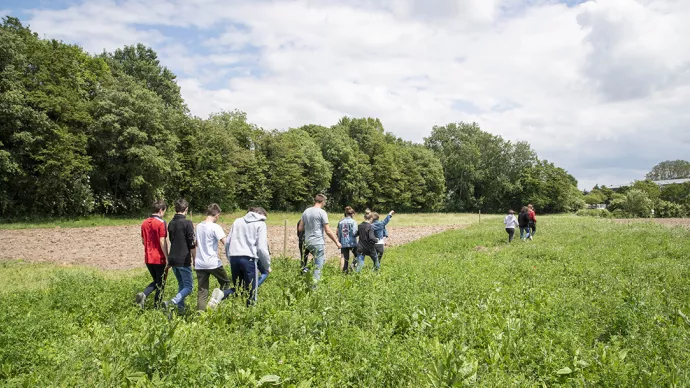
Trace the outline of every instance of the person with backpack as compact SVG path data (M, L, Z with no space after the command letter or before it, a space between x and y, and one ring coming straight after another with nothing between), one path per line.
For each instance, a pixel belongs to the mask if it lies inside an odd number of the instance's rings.
M514 237L515 229L515 228L520 226L517 219L514 214L514 212L512 209L508 211L508 215L504 218L504 223L506 231L508 234L509 238L508 242L511 243Z
M337 232L337 236L342 246L341 251L341 270L345 273L349 273L349 261L350 253L352 253L354 262L357 256L356 250L357 244L357 225L353 218L356 212L348 205L344 210L344 218L338 223Z
M527 206L523 206L518 216L518 223L520 230L520 236L521 240L529 239L532 240L530 232L529 221L529 214Z

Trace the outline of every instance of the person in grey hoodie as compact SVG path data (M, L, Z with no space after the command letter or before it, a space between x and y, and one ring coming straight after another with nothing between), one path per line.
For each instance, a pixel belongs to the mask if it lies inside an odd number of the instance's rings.
M229 233L225 247L226 255L230 263L232 281L236 289L243 287L248 293L247 306L255 303L257 299L256 291L259 281L259 271L256 264L260 263L267 273L271 273L271 262L268 244L266 220L267 216L266 210L261 207L249 208L248 214L235 220ZM219 301L225 298L233 292L224 292L217 288L212 296Z

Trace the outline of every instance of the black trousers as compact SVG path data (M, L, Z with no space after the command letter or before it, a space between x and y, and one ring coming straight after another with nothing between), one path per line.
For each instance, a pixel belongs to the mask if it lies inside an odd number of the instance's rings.
M350 252L352 252L353 256L353 264L355 260L357 255L356 251L356 247L350 247L348 248L341 248L341 254L343 255L344 259L344 265L343 272L348 274L349 270L349 262Z
M155 289L154 307L159 307L163 297L163 290L165 278L166 270L166 264L146 264L148 270L153 280L144 290L143 293L148 297Z
M506 228L506 232L508 233L509 238L509 242L512 242L513 238L514 238L515 230L514 228Z

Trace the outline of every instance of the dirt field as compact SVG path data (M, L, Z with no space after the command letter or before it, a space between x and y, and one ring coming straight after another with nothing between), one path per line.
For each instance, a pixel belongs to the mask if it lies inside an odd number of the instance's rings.
M143 252L140 237L139 226L119 226L113 227L34 229L12 230L0 230L0 260L22 259L27 262L51 262L63 265L85 265L108 269L129 269L143 266ZM461 228L461 225L450 226L388 227L390 237L386 246L400 245L423 237L450 229ZM281 255L283 250L284 228L280 226L269 226L269 244L273 255ZM295 227L288 227L288 256L299 257L297 240ZM336 246L330 240L327 246L327 257L340 256ZM230 226L221 224L226 232ZM225 251L221 247L221 255Z
M680 226L690 228L690 218L655 218L653 219L615 219L614 221L618 223L626 224L630 223L649 222L653 222L661 224L667 226Z

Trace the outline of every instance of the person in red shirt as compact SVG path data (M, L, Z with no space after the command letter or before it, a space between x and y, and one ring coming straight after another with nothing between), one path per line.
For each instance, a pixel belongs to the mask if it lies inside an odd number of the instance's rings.
M154 308L158 308L162 302L164 282L167 264L168 251L167 234L167 229L165 221L163 220L167 207L165 201L156 201L152 206L152 214L142 223L141 230L142 243L144 247L145 264L153 280L143 291L135 295L135 303L143 309L145 305L146 298L155 290Z
M530 236L533 237L536 233L536 222L537 222L536 218L536 214L534 210L533 204L529 204L528 207L529 222Z

